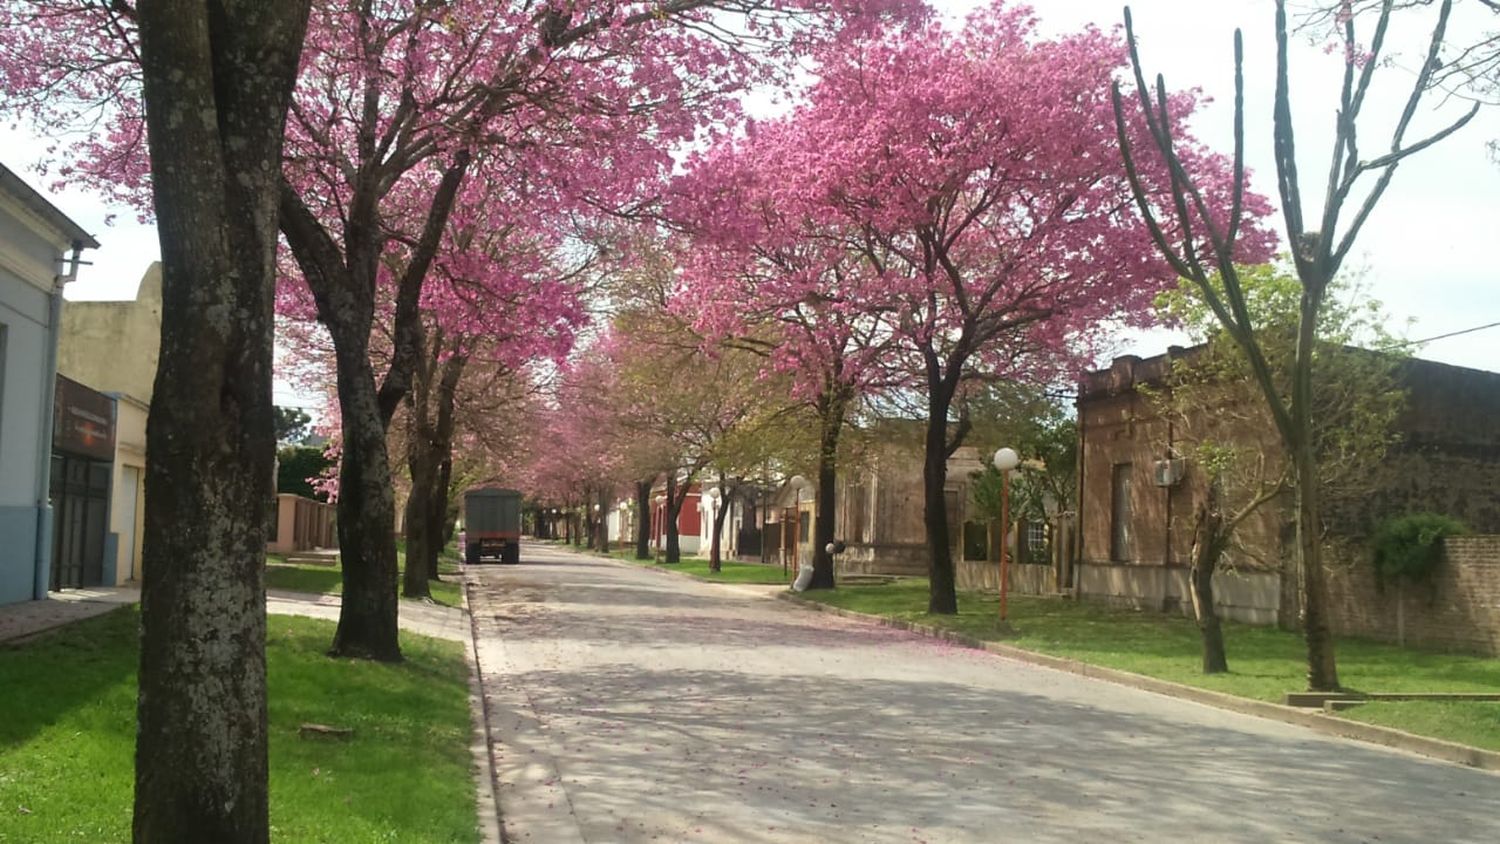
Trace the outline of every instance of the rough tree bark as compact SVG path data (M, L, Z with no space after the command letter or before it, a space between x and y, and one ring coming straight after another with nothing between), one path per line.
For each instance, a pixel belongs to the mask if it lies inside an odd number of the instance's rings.
M807 589L835 589L835 569L833 557L826 548L835 538L835 527L837 492L837 456L846 404L843 397L826 389L816 408L820 423L820 446L818 458L812 566L813 574Z
M950 436L948 420L962 367L962 359L949 359L944 366L935 353L926 351L928 415L924 443L924 520L930 560L929 612L935 614L953 614L957 613L956 582L948 523L946 492L947 461L969 432L969 419L962 414L957 427Z
M720 472L718 488L720 496L719 505L715 510L713 522L710 552L710 572L722 572L722 538L723 526L726 521L731 505L731 495L728 488L724 483L724 476Z
M411 491L406 504L407 554L402 594L408 597L430 597L429 579L435 579L439 556L444 540L444 523L447 513L447 481L442 470L445 464L451 466L451 452L455 421L456 391L467 361L467 356L445 347L443 331L434 331L429 350L416 368L407 400L411 433L407 445L408 468L411 476Z
M607 487L601 486L598 491L597 500L598 513L597 524L597 549L600 553L609 554L608 535L609 493Z
M679 563L681 558L680 549L679 516L698 470L696 468L689 472L680 485L677 481L675 470L667 474L666 495L666 537L665 562L671 564Z
M431 450L426 444L417 442L417 426L413 424L412 438L408 445L407 462L411 486L405 509L406 566L403 579L402 595L409 598L430 598L430 592L425 564L426 550L430 544L428 512L429 508L428 496L438 474L431 458Z
M655 478L636 482L636 516L635 557L639 560L651 560L650 543L651 514L650 507L650 494Z
M386 430L408 389L425 338L419 308L421 289L472 156L461 149L443 172L419 240L397 283L391 363L378 385L369 354L379 267L387 236L378 220L382 172L374 166L360 170L347 211L342 243L336 242L292 186L283 179L280 192L280 227L315 300L318 318L333 339L343 443L337 516L343 589L339 622L330 654L386 661L399 660L395 510L390 461L386 449ZM375 116L368 115L358 139L362 159L373 159ZM378 105L378 98L366 102L368 110Z
M1213 577L1229 542L1231 527L1227 525L1217 501L1216 493L1211 487L1204 501L1200 506L1197 515L1191 552L1190 592L1202 642L1203 654L1202 667L1205 674L1223 673L1228 671L1227 660L1221 622L1217 614L1213 589Z
M273 490L274 432L271 388L277 204L284 125L308 17L309 0L201 3L188 0L142 0L137 9L155 208L163 261L163 304L160 359L148 429L143 592L133 830L137 842L183 841L264 842L268 840L264 553Z
M451 438L448 453L440 464L436 492L432 500L433 516L436 521L438 533L441 539L438 551L429 557L428 580L439 581L438 560L441 549L453 541L458 513L451 494L452 472Z

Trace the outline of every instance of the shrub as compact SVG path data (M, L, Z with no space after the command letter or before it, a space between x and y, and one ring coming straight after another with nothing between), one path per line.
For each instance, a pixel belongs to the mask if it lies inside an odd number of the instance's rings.
M1463 523L1451 517L1435 513L1413 513L1388 520L1381 525L1374 537L1374 563L1377 575L1382 582L1404 581L1413 583L1429 580L1442 557L1441 541L1446 537L1468 533Z
M278 467L277 493L291 493L319 500L326 500L326 496L315 491L310 481L333 463L325 454L322 446L284 446L277 451Z

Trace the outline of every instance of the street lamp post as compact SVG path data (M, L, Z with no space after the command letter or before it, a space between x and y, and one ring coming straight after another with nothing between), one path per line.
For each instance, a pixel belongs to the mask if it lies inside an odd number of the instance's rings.
M999 585L999 618L1002 624L1007 620L1008 565L1009 508L1008 503L1009 472L1019 466L1020 460L1016 450L1006 447L996 451L992 463L1001 474L1001 519Z

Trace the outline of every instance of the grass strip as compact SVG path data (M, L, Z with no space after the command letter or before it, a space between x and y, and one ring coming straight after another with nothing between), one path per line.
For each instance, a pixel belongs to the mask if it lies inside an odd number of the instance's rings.
M270 733L270 816L273 840L363 844L371 841L466 842L479 841L471 766L467 671L461 644L402 633L404 662L394 665L331 659L325 655L335 625L319 620L270 616L267 643ZM0 652L0 842L122 842L130 840L133 783L139 616L136 607L126 607ZM356 732L348 740L311 740L298 737L298 726L307 722L350 727Z
M1305 689L1305 645L1300 634L1271 627L1226 622L1225 637L1231 672L1212 676L1201 673L1201 641L1195 622L1181 615L1118 609L1099 604L1029 596L1010 596L1007 615L1015 633L1007 636L999 626L997 595L960 591L958 615L927 614L929 592L926 578L912 578L881 586L851 586L802 594L805 599L869 614L919 622L962 633L981 640L999 640L1024 649L1254 699L1279 702L1285 692ZM1364 639L1338 638L1336 648L1341 682L1350 690L1362 692L1493 692L1500 688L1500 660L1475 655L1419 650ZM1403 702L1365 705L1339 714L1419 734L1490 749L1500 749L1500 704Z
M342 593L342 576L338 566L288 563L282 555L267 555L266 588L317 594L337 595ZM461 584L457 578L459 559L455 547L451 544L439 554L439 575L450 579L429 581L429 589L433 602L452 607L462 607ZM404 573L406 557L404 540L398 540L398 578Z

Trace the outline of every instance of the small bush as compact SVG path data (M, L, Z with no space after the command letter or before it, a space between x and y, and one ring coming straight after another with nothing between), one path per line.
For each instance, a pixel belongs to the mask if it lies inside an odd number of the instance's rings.
M1415 513L1391 519L1382 524L1374 536L1374 563L1377 575L1382 582L1419 582L1429 580L1441 559L1441 540L1446 537L1468 533L1463 523L1451 517L1434 513Z

